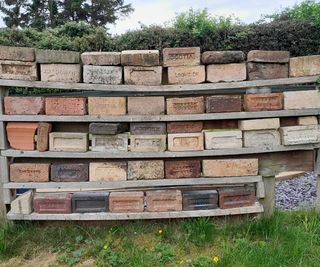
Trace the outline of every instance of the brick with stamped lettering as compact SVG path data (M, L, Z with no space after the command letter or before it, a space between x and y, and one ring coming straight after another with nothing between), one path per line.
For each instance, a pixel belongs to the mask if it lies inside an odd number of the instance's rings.
M179 133L175 134L168 134L168 150L171 151L193 151L204 150L204 146L203 133Z
M111 135L93 135L91 136L92 142L91 150L93 151L102 152L121 152L128 151L128 134L126 133L121 133L123 134Z
M205 67L204 65L201 65L197 66L186 66L172 67L168 67L168 83L171 84L196 84L205 82L205 78L206 74Z
M35 81L39 80L37 69L37 65L35 62L31 62L15 61L0 60L0 79L20 80L31 81Z
M49 134L49 150L51 151L68 152L86 152L88 149L88 134L86 133L80 133L60 132L53 132Z
M247 111L251 112L258 111L263 111L282 110L283 108L283 94L281 93L269 93L265 94L245 94L244 97L244 110Z
M133 152L161 152L166 150L166 135L131 135L130 138L130 150Z
M89 165L86 163L53 163L51 166L51 176L50 180L56 182L79 182L88 181L89 179Z
M152 86L161 85L162 81L162 66L150 67L129 66L125 66L124 69L124 82L125 84L134 85L145 85Z
M146 194L146 211L153 212L157 212L176 211L181 211L182 209L182 194L180 190L156 190L154 191L147 191Z
M88 65L84 65L83 68L83 81L84 83L105 84L117 85L122 84L122 68L118 66L100 66Z
M237 208L249 206L253 206L256 201L255 189L252 187L236 187L232 188L224 188L218 189L219 195L219 207L222 209Z
M204 97L200 96L201 97L191 97L173 98L169 98L166 100L167 104L167 114L200 114L204 113L205 110Z
M218 206L218 194L217 190L185 190L187 191L182 191L183 201L183 210L205 210L216 209Z
M196 65L200 65L200 47L185 47L183 48L164 48L163 51L163 66L166 67L179 66Z
M34 211L35 213L46 214L67 214L72 212L72 194L68 193L58 193L60 194L54 193L56 194L48 193L36 193L33 199L33 203Z
M219 130L217 131L206 131L204 132L205 140L205 149L223 149L240 148L243 146L242 137L242 131L240 130Z
M48 182L49 180L49 176L50 164L44 163L12 163L14 164L10 164L10 181L13 182L21 182L19 183L28 182Z
M281 139L280 134L278 130L255 130L251 131L243 131L243 146L246 147L268 147L277 146L281 145Z
M40 71L41 81L52 82L68 82L77 83L81 82L81 65L79 64L40 64Z
M165 178L168 179L189 178L196 178L200 177L201 173L201 164L200 160L192 159L190 160L166 160L165 163Z
M144 192L140 191L126 191L124 192L111 192L109 196L109 208L110 212L118 213L139 212L143 212L144 210Z
M72 207L73 213L88 213L105 212L109 211L109 193L107 192L75 192L72 196Z
M89 180L92 181L123 181L127 180L127 162L122 161L120 162L91 162L89 165Z
M280 132L282 140L282 144L285 145L294 145L305 144L318 143L320 142L319 127L318 125L306 125L302 126L296 126L282 127L280 128Z

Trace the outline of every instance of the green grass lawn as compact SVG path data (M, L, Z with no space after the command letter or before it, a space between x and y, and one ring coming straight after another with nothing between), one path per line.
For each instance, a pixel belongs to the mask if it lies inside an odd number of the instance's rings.
M240 219L230 218L216 220L204 218L166 221L139 221L116 223L96 226L81 224L66 223L62 224L49 223L45 224L29 223L17 223L9 225L2 224L0 230L0 266L100 266L128 266L132 267L183 266L205 267L214 266L251 266L255 267L259 266L320 266L320 215L313 211L297 211L293 212L276 212L271 219L257 219L246 217ZM38 261L39 255L45 255Z

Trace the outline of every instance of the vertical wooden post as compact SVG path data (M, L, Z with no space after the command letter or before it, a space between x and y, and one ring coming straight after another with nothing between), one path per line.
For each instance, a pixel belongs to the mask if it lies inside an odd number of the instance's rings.
M263 177L265 192L265 196L263 200L261 201L263 205L264 209L264 215L265 217L269 217L272 216L273 213L275 208L275 176L269 176L267 177Z

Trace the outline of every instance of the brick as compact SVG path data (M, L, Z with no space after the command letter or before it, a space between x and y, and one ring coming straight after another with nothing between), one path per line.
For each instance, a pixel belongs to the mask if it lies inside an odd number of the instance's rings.
M28 214L32 213L33 207L32 208L32 203L33 197L32 190L31 190L29 191L28 191L19 196L10 203L10 212L16 214Z
M242 139L242 131L240 130L222 131L224 130L220 131L212 131L208 132L208 131L204 132L205 138L205 149L221 149L236 148L240 148L243 146Z
M167 133L190 133L201 132L203 129L203 122L201 121L192 121L190 122L168 122L167 125Z
M21 61L30 62L35 61L35 53L33 48L21 47L20 47L0 46L0 60L4 60Z
M88 149L88 137L87 133L80 133L60 132L53 132L49 134L49 149L50 151L65 152L86 152Z
M157 96L153 97L128 97L128 114L131 115L161 115L165 113L165 101L163 96Z
M281 141L280 134L278 130L257 130L255 131L244 131L243 134L243 143L244 147L262 147L277 146L281 145Z
M130 135L130 150L133 152L161 152L166 150L166 135Z
M127 163L125 162L91 162L89 166L89 180L92 181L125 181L127 178Z
M206 66L206 70L207 76L206 81L215 83L218 82L227 82L238 81L242 81L246 80L247 76L247 72L246 65L245 63L232 63L230 64L216 64L208 65Z
M189 178L196 178L200 177L201 173L201 164L200 160L166 160L165 163L165 178L168 179Z
M251 206L255 204L256 200L255 192L254 188L250 187L238 187L233 188L223 188L218 190L219 192L219 205L221 209L238 208L247 206Z
M157 50L126 50L121 52L121 64L124 66L158 66L159 64L159 51Z
M201 65L197 66L188 66L172 67L168 67L168 83L171 84L196 84L205 82L205 78L206 74L205 67L204 65Z
M126 97L88 97L88 114L91 115L125 115L126 113Z
M217 120L213 121L204 121L204 129L237 129L238 127L238 120Z
M160 212L177 211L181 211L182 209L182 194L180 190L156 190L154 191L147 191L146 194L146 211L153 212Z
M46 151L49 149L49 133L51 132L52 128L52 124L50 123L39 122L37 132L37 150L41 152Z
M159 179L163 179L164 177L164 161L162 160L145 160L141 161L129 161L128 164L128 180L144 180Z
M5 114L10 115L35 115L44 114L45 108L45 98L43 97L34 97L36 96L30 97L9 96L5 96L4 99L4 110Z
M124 69L124 82L125 84L134 85L143 85L154 86L161 85L162 81L162 66L150 67L129 66L125 66Z
M35 134L38 127L38 123L13 122L8 122L6 128L7 138L11 148L15 149L26 150L34 150L35 148Z
M51 50L36 49L35 52L36 59L37 63L45 64L48 63L54 63L73 64L80 63L80 53L78 52L71 51Z
M128 124L126 123L90 123L89 126L89 132L90 134L105 135L112 135L121 133L129 131L128 130Z
M247 61L250 62L254 62L273 63L288 63L290 58L290 52L288 51L274 51L256 50L250 50L247 56Z
M206 65L213 64L221 64L236 63L240 63L245 61L245 54L241 51L207 51L203 53L202 54L202 63Z
M92 145L91 149L92 151L103 152L115 152L128 151L128 136L127 132L122 134L112 135L92 135Z
M88 65L105 66L116 65L120 65L121 61L120 62L121 57L121 53L119 52L86 52L81 54L81 60L83 64L84 65Z
M201 97L194 97L174 98L169 98L166 100L167 106L167 114L199 114L204 113L205 110L204 97L200 96Z
M46 115L84 115L87 113L86 104L86 98L82 97L47 97L45 101L45 109Z
M288 78L289 76L289 65L287 64L267 63L248 63L247 66L248 76L248 80L260 80L271 79Z
M109 210L112 212L120 213L129 212L143 212L144 210L144 193L142 192L132 192L134 191L128 192L111 192L109 196Z
M225 177L232 176L236 177L241 176L253 176L258 174L258 159L253 158L249 159L230 159L208 160L203 160L202 164L203 172L203 177Z
M33 204L35 213L46 214L67 214L72 212L72 208L71 210L72 204L71 202L72 198L72 194L68 193L50 194L46 193L40 194L38 193L34 195Z
M185 47L183 48L164 48L163 51L163 66L166 67L179 66L196 65L200 65L200 47Z
M283 98L284 98L282 93L267 93L265 94L245 94L244 97L244 110L249 112L262 111L282 110L283 108Z
M291 58L290 61L290 77L295 77L308 76L319 75L320 73L320 55L315 55L311 56L307 56Z
M305 109L320 108L320 93L316 90L310 90L306 91L298 91L284 92L284 109L286 110L299 109Z
M279 118L269 118L267 119L260 119L240 120L239 123L239 129L245 131L258 130L277 129L280 127L280 122Z
M218 96L210 96L206 97L206 112L209 113L234 112L240 112L242 108L242 104L241 97L240 95L220 95Z
M51 166L51 181L56 182L79 182L88 181L89 179L89 165L86 163L53 163Z
M68 82L77 83L81 82L81 65L79 64L40 64L40 69L41 81L52 82Z
M281 126L280 131L282 142L283 145L297 145L302 144L319 143L320 140L319 129L318 125L306 125L304 126L296 126L282 127Z
M308 125L316 125L318 124L318 120L316 116L308 116L304 117L300 117L296 118L298 119L298 125L305 125L303 126Z
M182 133L178 134L168 134L168 150L171 151L192 151L203 150L204 146L203 133Z
M83 68L83 81L84 83L105 84L117 85L122 84L122 68L117 66L100 66L88 65L84 65Z
M19 182L23 183L28 182L48 182L49 180L49 176L50 164L44 163L13 163L15 164L10 164L10 181L13 182Z
M150 123L130 123L130 133L134 135L161 135L166 134L166 123L158 122L154 123L152 122Z
M294 126L298 125L298 117L284 117L280 118L280 126L283 127L290 126Z
M218 206L218 192L215 190L189 190L187 191L182 191L183 203L183 210L205 210L216 209Z
M11 61L1 61L0 59L0 79L20 80L33 81L37 81L38 79L37 64L33 62Z
M72 196L72 209L73 213L88 213L105 212L109 211L109 193L105 192L75 192Z

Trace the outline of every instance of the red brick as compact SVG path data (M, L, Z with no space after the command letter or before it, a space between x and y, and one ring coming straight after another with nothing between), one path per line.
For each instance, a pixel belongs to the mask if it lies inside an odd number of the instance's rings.
M43 152L43 151L47 151L49 148L49 133L51 132L52 128L52 124L50 123L45 123L41 122L38 124L37 137L37 150Z
M34 62L11 61L4 60L0 60L0 79L8 79L19 80L34 81L38 80L37 64Z
M72 194L66 193L60 193L58 194L37 194L34 196L33 203L35 213L48 214L64 214L71 213L72 199Z
M256 201L255 191L254 188L241 188L237 187L239 188L231 188L219 189L219 205L221 209L236 208L248 206L253 206Z
M280 119L280 127L295 126L299 125L298 124L298 117L283 117L281 118Z
M283 108L283 94L281 93L267 93L265 94L248 94L244 95L244 107L245 111L251 111L249 112L259 111L263 111L282 110Z
M131 212L143 212L144 210L144 193L142 192L136 192L130 191L132 192L126 191L128 192L111 192L109 196L109 208L110 212L122 213Z
M29 150L34 150L35 148L35 134L38 127L38 123L13 122L9 122L6 127L7 137L10 145L12 149Z
M190 122L168 122L167 125L167 133L190 133L201 132L203 129L203 122L201 121L192 121Z
M10 181L13 182L48 182L49 180L49 176L50 164L44 163L15 163L10 165Z
M12 115L33 115L44 114L45 108L45 101L44 97L25 97L11 96L8 96L4 97L4 110L5 114Z
M55 163L51 165L51 179L49 180L56 182L77 182L88 181L89 179L89 165L86 163Z
M288 64L265 63L249 63L247 64L248 74L248 79L251 80L258 80L271 79L288 78L289 76L289 68Z
M163 66L166 67L177 66L198 65L200 64L200 48L198 47L186 47L182 48L164 48L163 51Z
M274 63L288 63L290 58L290 52L288 51L272 51L256 50L252 50L251 52L250 50L247 56L247 61L250 62L255 62Z
M201 173L201 164L200 160L169 160L165 161L165 178L167 179L188 178L196 178L200 177Z
M237 129L238 127L238 120L234 120L234 119L232 120L222 120L208 121L204 121L204 129Z
M121 64L124 66L158 66L159 64L159 51L157 50L126 50L121 52Z
M156 190L154 191L150 191L146 192L146 210L150 212L157 212L176 211L181 211L182 209L182 195L180 190Z
M206 98L206 112L209 113L234 112L240 112L242 107L241 96L236 95L232 96L226 95L221 95L217 96L210 96Z
M86 98L80 97L63 97L65 98L59 97L49 97L51 98L46 98L45 107L47 116L48 115L83 115L87 114L86 103Z
M167 101L167 114L200 114L204 113L205 108L204 101L204 97L200 96L201 97L194 97L174 98L168 98Z

